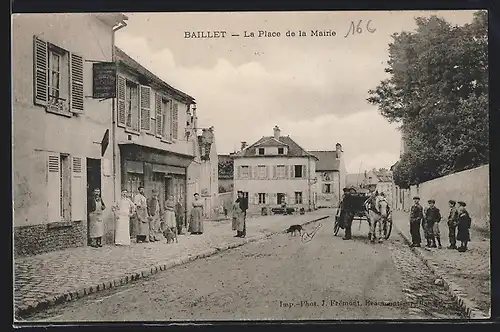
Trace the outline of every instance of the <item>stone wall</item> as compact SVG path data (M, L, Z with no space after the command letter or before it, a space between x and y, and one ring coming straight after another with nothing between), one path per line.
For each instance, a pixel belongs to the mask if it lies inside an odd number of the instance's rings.
M81 222L66 222L15 227L14 230L14 257L34 255L57 250L85 246L87 245L87 225L86 221Z

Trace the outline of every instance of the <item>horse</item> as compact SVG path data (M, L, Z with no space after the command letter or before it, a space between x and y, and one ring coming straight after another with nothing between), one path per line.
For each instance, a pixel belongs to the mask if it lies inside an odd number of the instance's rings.
M374 243L377 237L376 235L377 225L379 234L378 241L382 243L387 234L387 226L388 220L390 213L390 209L388 203L385 199L377 199L374 204L368 201L365 205L367 211L369 224L370 227L369 238L372 243ZM373 204L374 206L370 206Z

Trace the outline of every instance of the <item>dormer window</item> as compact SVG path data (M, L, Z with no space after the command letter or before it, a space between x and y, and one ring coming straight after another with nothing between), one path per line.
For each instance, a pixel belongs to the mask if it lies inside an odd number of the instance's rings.
M278 149L278 153L279 155L283 155L284 153L284 148L283 147L279 147Z
M264 155L265 153L265 149L263 148L259 148L258 151L258 155Z

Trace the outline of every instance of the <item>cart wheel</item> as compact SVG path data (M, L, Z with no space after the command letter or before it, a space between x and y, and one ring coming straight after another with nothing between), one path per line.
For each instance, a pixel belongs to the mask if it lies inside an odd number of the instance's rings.
M336 215L335 219L334 228L334 235L335 237L338 233L340 229L340 226L339 219Z
M393 223L392 221L388 221L387 226L387 232L385 237L386 241L390 236L392 229Z

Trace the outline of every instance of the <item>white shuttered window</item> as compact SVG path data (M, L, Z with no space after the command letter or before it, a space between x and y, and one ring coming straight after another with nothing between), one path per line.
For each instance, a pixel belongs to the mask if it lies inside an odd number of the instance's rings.
M48 221L53 222L61 221L61 200L60 202L61 194L60 179L61 175L60 168L60 155L57 153L48 153L47 158L47 199Z
M33 86L34 104L40 106L45 107L47 111L65 115L84 113L84 91L83 87L84 67L84 58L76 53L72 53L48 42L34 35L33 54Z
M86 205L86 196L85 176L86 172L85 167L85 158L72 156L72 168L71 191L71 219L75 221L81 221L86 220L86 213L85 209Z

